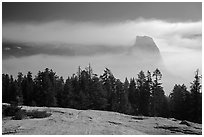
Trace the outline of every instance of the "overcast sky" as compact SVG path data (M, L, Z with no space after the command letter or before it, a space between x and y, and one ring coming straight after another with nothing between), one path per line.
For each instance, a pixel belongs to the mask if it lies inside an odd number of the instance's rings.
M33 43L29 45L48 49L55 47L60 48L70 44L83 46L92 45L97 46L104 45L114 47L129 47L133 45L137 35L146 35L152 37L160 50L165 64L168 70L175 75L179 75L184 82L192 81L195 68L201 68L201 54L202 44L201 40L202 36L202 3L130 3L45 3L7 3L3 2L2 7L2 14L3 18L2 23L2 27L3 31L2 36L3 42L16 42ZM60 57L59 55L56 57L54 52L48 56L35 54L36 56L25 54L30 58L20 58L16 57L7 59L3 59L3 72L17 75L17 71L27 72L28 70L35 71L49 67L55 68L56 72L60 71L59 74L65 77L69 74L75 73L78 65L84 65L89 62L95 63L96 71L102 73L101 70L108 66L115 71L118 78L124 79L124 76L136 76L137 72L125 73L121 75L121 73L124 69L120 61L116 59L118 55L110 55L98 58L94 56L83 59L86 57ZM9 50L13 50L8 47L3 47L3 56ZM132 69L136 67L133 59L128 63L132 65ZM106 63L107 59L113 59L112 63ZM28 64L29 60L32 60L33 64ZM70 71L68 72L61 68L65 68ZM57 64L58 65L53 65L53 61ZM18 50L23 50L21 46ZM24 54L24 52L19 52L19 54ZM96 63L100 60L100 65ZM123 57L123 59L127 59L127 57ZM69 61L69 64L64 63Z
M24 22L31 21L38 22L56 20L60 20L83 21L87 21L110 22L114 22L130 20L134 20L140 17L150 19L154 18L157 19L173 21L200 21L202 17L202 3L177 3L179 2L173 3L149 3L151 2L143 3L58 3L3 3L3 22L16 21L20 21Z

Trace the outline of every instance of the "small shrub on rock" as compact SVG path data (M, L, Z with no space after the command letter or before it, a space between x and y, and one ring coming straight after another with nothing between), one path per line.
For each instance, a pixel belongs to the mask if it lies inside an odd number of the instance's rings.
M32 110L32 111L26 113L26 115L30 117L31 118L45 118L51 116L51 113L48 113L45 111Z
M23 110L18 110L20 111L16 112L15 116L12 118L15 120L21 120L25 118L26 116L26 112Z
M3 105L2 110L2 111L3 116L15 116L15 114L21 110L21 107L16 106L18 105L12 104L10 105Z

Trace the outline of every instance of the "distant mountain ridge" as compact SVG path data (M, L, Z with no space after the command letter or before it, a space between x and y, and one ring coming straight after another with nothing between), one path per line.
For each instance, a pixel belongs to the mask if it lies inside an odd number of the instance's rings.
M112 54L116 54L125 53L125 51L128 55L134 53L132 54L138 55L139 58L145 58L144 54L149 55L158 59L160 59L160 53L159 49L152 38L148 36L136 36L136 39L134 44L130 46L123 46L97 45L87 45L67 44L58 43L46 44L47 43L41 44L37 43L11 42L3 42L2 45L2 51L3 59L11 57L20 57L36 55L40 54L53 55L74 56L91 56L95 55Z
M36 55L42 54L49 55L69 56L90 56L97 55L112 54L116 54L121 53L125 51L126 47L122 46L117 46L117 47L105 45L87 45L67 44L60 44L62 43L56 44L40 44L26 43L20 42L22 43L16 42L3 42L2 45L2 55L3 59L9 58L12 57L22 57Z

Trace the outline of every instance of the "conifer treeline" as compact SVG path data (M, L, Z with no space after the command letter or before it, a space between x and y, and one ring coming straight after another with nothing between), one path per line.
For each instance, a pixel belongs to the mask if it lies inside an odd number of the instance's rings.
M90 65L84 69L78 68L78 72L65 80L61 77L57 76L55 72L51 69L46 68L43 72L39 71L37 75L33 78L31 72L28 72L26 76L19 72L17 79L14 79L12 75L4 74L2 76L2 101L6 103L16 103L31 106L43 106L52 107L50 106L80 109L88 109L114 111L127 114L136 115L152 116L171 117L187 120L200 123L202 122L202 98L200 78L197 70L195 75L195 79L191 84L190 91L188 91L185 85L175 85L169 96L165 96L161 81L162 74L158 68L152 74L148 70L146 74L142 71L140 71L136 78L132 78L128 81L127 77L124 82L119 81L121 80L115 78L111 71L107 68L105 69L103 74L99 76L94 74Z

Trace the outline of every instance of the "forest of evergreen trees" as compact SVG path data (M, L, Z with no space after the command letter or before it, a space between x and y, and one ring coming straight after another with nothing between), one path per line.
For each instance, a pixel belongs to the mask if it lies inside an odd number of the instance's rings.
M90 65L86 68L82 70L79 66L77 73L69 77L65 80L61 77L57 76L55 72L51 69L46 68L43 72L39 71L37 75L33 78L32 73L28 72L26 76L19 72L16 80L12 75L2 74L2 101L5 103L16 103L20 105L35 106L60 107L79 109L85 109L102 110L118 112L133 115L155 116L166 117L171 117L182 120L188 120L193 122L202 123L202 104L201 81L201 76L199 76L197 69L194 79L190 86L190 91L188 91L186 86L176 84L172 90L169 96L166 96L161 83L162 74L158 68L152 74L149 70L147 73L140 71L136 78L132 78L129 80L126 78L124 83L114 77L113 73L107 68L105 69L103 74L99 76L94 74Z

